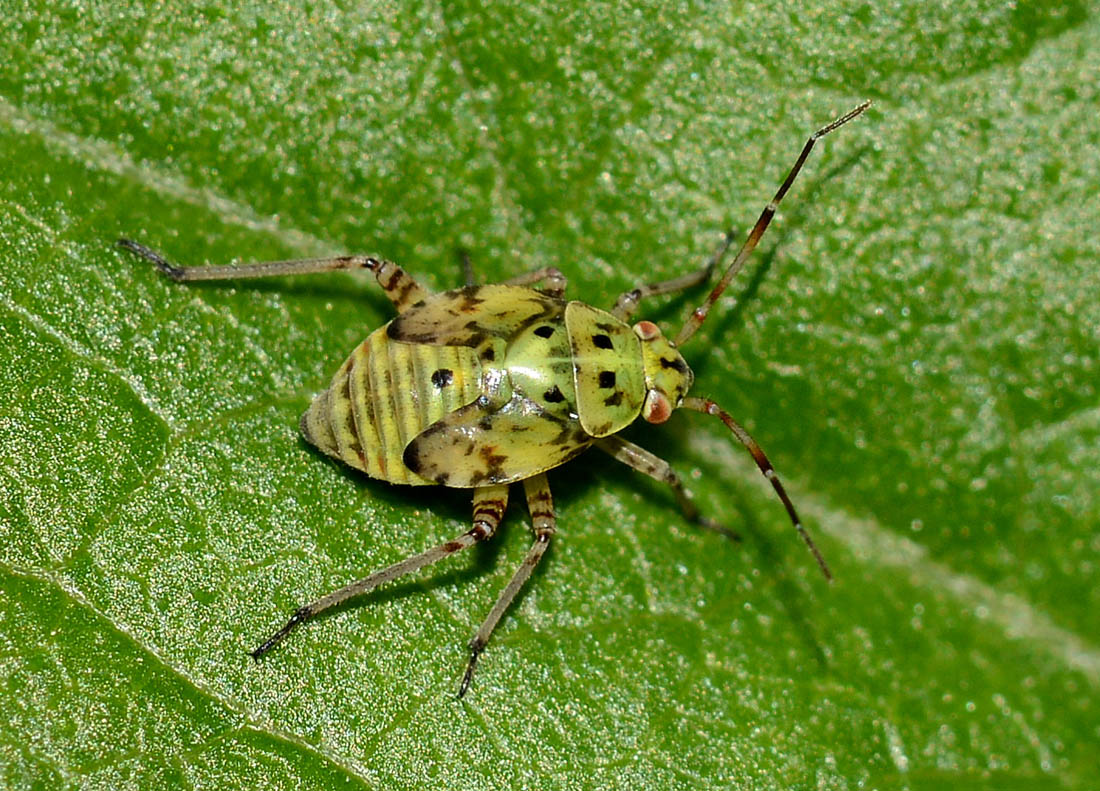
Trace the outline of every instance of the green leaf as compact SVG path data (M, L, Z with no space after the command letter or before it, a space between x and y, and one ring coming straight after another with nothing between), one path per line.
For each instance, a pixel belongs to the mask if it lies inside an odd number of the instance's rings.
M1100 25L1091 4L821 2L724 6L588 4L196 5L168 2L7 8L0 65L0 392L0 785L9 788L730 788L1089 789L1100 761L1100 542L1100 267L1097 132ZM552 473L560 531L549 555L493 637L467 699L454 700L468 640L530 543L520 496L495 542L309 623L258 664L245 653L310 598L467 529L468 492L387 487L322 458L296 437L297 418L357 341L392 315L375 283L346 274L184 287L111 245L126 234L186 264L375 251L400 262L433 289L458 282L463 248L485 282L551 263L566 271L572 296L607 307L623 289L697 268L727 226L747 229L776 188L808 133L867 97L876 106L816 149L755 257L685 354L697 373L697 393L720 401L766 447L838 578L827 586L756 468L717 421L689 413L627 435L673 462L707 511L744 535L739 546L684 525L669 491L590 454ZM673 331L701 294L647 303L645 313Z

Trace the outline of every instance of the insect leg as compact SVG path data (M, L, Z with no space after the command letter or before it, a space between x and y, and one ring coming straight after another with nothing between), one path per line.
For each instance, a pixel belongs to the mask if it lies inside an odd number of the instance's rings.
M361 269L372 271L386 294L400 313L416 302L424 299L430 294L400 267L392 262L366 256L348 256L325 258L259 262L234 265L206 266L180 266L170 262L157 252L141 244L128 239L118 239L116 245L151 261L162 274L177 282L211 280L231 280Z
M472 286L477 285L477 281L476 276L470 255L467 250L459 250L459 256L463 273L464 286Z
M691 496L684 488L679 477L671 468L668 463L641 447L614 435L595 440L595 446L611 455L617 460L658 481L668 484L672 489L683 514L688 521L737 541L741 540L737 533L700 514L699 510Z
M619 320L626 322L633 316L637 309L641 300L647 297L671 293L693 287L708 280L719 258L720 254L717 250L709 260L706 266L695 272L662 282L648 284L644 284L622 294L618 298L611 312Z
M456 538L421 553L412 556L324 596L311 603L296 610L286 624L250 654L254 659L258 659L269 651L299 624L340 603L456 553L492 536L499 525L507 504L508 485L496 485L474 489L473 501L473 527Z
M561 297L564 293L567 286L567 278L557 267L544 267L503 281L503 284L510 285L525 286L540 283L546 283L539 290L552 297Z
M534 542L524 560L500 595L469 645L470 658L456 697L462 698L469 688L478 658L486 646L495 627L548 548L551 537L556 533L556 522L551 493L545 474L540 474L523 481L531 517Z
M813 555L826 579L832 582L832 575L823 557L798 517L794 507L770 461L762 449L740 424L710 399L689 397L683 400L682 407L718 417L750 453L761 472L770 482L785 508L792 523Z

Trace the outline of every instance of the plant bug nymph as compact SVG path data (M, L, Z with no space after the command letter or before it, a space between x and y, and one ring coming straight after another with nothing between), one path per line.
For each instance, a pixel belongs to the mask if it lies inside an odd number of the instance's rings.
M546 551L557 529L547 472L592 447L671 487L686 519L704 527L730 533L702 515L668 463L616 434L639 418L661 424L679 407L718 417L749 452L772 486L826 578L831 580L829 569L804 527L768 458L743 427L711 400L689 395L694 377L681 352L754 250L817 140L863 113L871 103L866 101L810 136L781 186L761 214L741 248L701 306L692 311L672 341L650 320L629 324L643 298L684 290L707 281L733 243L731 230L702 270L670 280L641 286L622 294L609 312L565 297L566 278L550 266L492 285L473 285L432 295L394 262L363 256L180 268L141 244L122 238L117 244L151 261L174 281L224 280L356 269L370 270L399 315L359 344L301 418L300 432L315 447L373 478L411 486L438 485L473 490L472 527L459 536L367 576L296 610L286 624L250 654L257 659L268 652L299 624L340 603L456 553L492 536L500 525L512 483L523 482L535 541L469 644L469 659L457 695L463 697L493 630Z

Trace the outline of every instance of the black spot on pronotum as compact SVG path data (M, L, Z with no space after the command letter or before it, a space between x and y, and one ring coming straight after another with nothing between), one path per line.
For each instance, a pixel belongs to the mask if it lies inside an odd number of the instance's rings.
M543 396L545 401L553 403L559 403L564 401L564 396L557 385L546 391Z
M591 337L595 346L604 349L614 349L611 338L605 334L597 334Z
M553 333L555 329L551 326L547 325L543 325L534 330L534 333L538 336L544 338L549 338Z
M663 369L674 369L681 373L687 373L687 364L681 359L670 359L662 357L659 361Z
M495 360L495 353L494 349L490 347L485 349L481 354L481 358L482 360L490 362Z
M599 373L598 382L600 388L611 388L615 386L616 380L616 376L614 372L610 371L603 371Z
M453 380L453 370L443 368L437 370L432 373L430 378L433 385L436 387L441 389L449 385Z

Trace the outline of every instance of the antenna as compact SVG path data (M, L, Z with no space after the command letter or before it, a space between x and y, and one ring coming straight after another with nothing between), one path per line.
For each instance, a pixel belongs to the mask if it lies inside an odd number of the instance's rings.
M871 101L865 101L854 109L812 134L807 141L795 163L775 195L763 211L734 260L709 295L705 303L692 312L675 338L674 345L680 347L694 335L705 319L708 313L744 265L768 227L780 203L798 175L817 140L860 115L871 105ZM717 266L733 242L733 230L726 235L712 259L712 266Z

